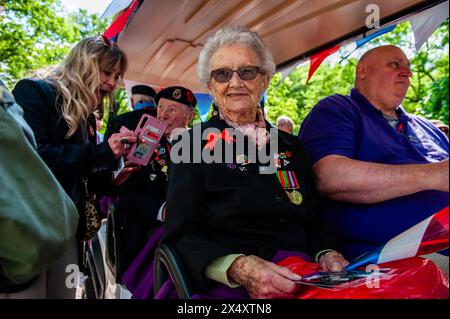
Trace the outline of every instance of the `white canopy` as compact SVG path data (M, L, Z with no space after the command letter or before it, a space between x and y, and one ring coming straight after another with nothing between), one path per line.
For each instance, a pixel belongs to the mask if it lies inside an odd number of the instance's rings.
M365 12L369 5L375 5L379 8L381 26L399 20L403 20L413 14L442 2L438 0L397 0L393 1L377 0L223 0L145 0L141 5L125 29L118 38L119 45L127 52L130 62L129 70L126 75L127 80L159 86L164 86L180 84L199 92L205 92L206 88L200 85L196 72L196 66L199 53L207 38L221 27L228 25L245 25L258 32L268 44L279 70L334 45L352 41L370 31L366 26L366 19L371 12Z

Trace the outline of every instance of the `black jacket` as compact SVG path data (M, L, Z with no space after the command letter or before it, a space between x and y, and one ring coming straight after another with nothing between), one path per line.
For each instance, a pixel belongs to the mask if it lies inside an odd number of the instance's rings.
M17 102L24 109L24 118L33 130L37 142L38 152L66 191L75 203L79 201L84 187L81 182L83 177L87 177L89 181L89 191L94 193L107 194L111 192L111 172L117 168L117 163L107 142L96 145L95 124L95 119L92 114L88 120L90 128L88 128L90 143L84 144L81 129L68 139L65 137L68 131L68 127L61 115L61 104L54 86L45 81L38 79L23 79L17 83L12 92Z
M152 229L161 224L156 220L159 209L166 200L167 182L167 175L168 171L164 171L164 165L168 170L169 161L170 143L163 137L160 142L160 146L155 151L148 165L142 166L140 170L132 174L128 180L120 187L118 191L116 215L116 222L118 226L115 234L118 253L117 260L117 271L119 279L121 277L144 246ZM142 116L146 114L156 117L156 113L154 109L141 109L122 114L111 118L108 124L106 137L118 132L123 125L130 130L135 130Z
M315 188L311 169L303 146L295 136L278 130L278 154L282 154L288 162L277 170L294 171L300 186L299 190L303 197L303 201L299 206L291 203L276 174L259 174L259 163L240 164L233 155L234 162L230 164L182 163L171 163L167 203L167 213L163 241L174 245L194 282L201 285L206 283L204 274L205 268L215 258L229 254L242 253L248 255L253 254L270 261L278 250L295 250L312 255L323 249L333 248L333 241L324 225L318 217ZM217 128L221 131L229 126L216 116L201 126L201 133L207 128ZM199 150L193 149L193 129L172 147L172 156L179 151L178 144L187 138L191 155ZM205 147L206 141L202 141L201 150Z

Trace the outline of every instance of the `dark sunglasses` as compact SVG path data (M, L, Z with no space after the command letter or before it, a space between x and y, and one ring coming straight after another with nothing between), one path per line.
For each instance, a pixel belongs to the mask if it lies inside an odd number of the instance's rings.
M246 66L236 69L238 70L234 70L227 68L222 68L211 71L211 76L216 82L223 83L230 81L232 77L234 72L236 72L241 80L254 80L259 73L264 75L264 71L260 67L254 66Z

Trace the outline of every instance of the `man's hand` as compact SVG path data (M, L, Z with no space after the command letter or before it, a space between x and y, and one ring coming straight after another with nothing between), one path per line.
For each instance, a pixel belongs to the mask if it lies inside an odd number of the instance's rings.
M345 268L349 263L340 253L334 251L330 251L320 256L319 263L324 271L338 272L344 270Z
M295 284L292 280L300 280L301 276L297 275L286 268L264 260L256 256L243 256L237 258L230 267L227 273L228 277L233 281L239 283L245 287L252 298L264 299L273 298L292 298L295 292L299 289L299 285Z

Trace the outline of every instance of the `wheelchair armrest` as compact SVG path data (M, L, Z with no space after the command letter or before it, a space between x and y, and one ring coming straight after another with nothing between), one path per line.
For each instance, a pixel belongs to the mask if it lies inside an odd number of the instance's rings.
M170 277L166 276L169 275L173 282L179 298L184 299L189 299L193 294L193 290L188 276L181 261L174 248L167 244L161 244L157 249L155 253L154 268L154 293L156 295L165 281Z

